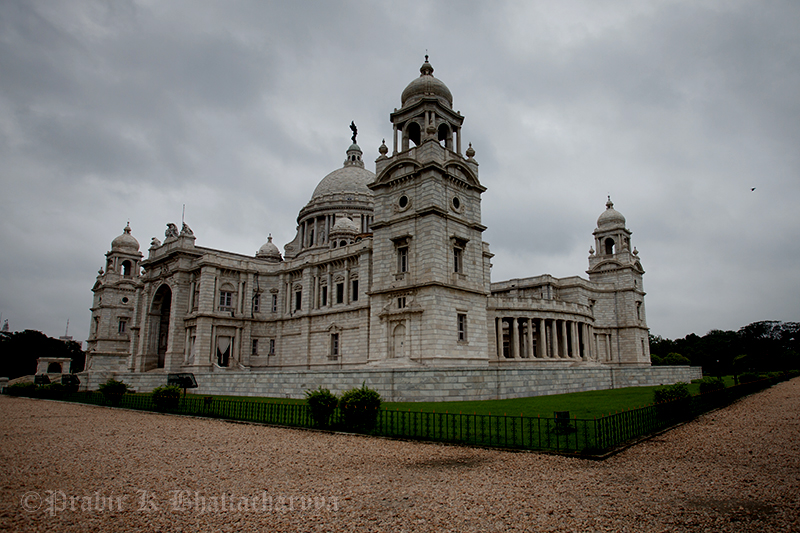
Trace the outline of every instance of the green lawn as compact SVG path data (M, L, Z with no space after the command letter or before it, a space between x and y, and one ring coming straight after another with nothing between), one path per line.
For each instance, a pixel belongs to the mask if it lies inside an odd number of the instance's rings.
M571 418L589 419L649 405L653 402L653 392L657 387L631 387L620 389L606 390L502 400L469 401L457 402L385 402L381 408L388 410L446 413L485 414L552 418L555 411L569 411ZM231 396L213 396L218 399L295 404L305 403L304 399L296 399ZM699 384L690 384L690 392L696 395L699 391ZM733 386L733 378L729 375L725 378L726 386Z

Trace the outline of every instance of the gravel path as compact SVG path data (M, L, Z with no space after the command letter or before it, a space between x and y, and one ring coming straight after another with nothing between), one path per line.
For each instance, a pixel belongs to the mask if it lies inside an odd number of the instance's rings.
M745 532L800 531L800 378L776 386L639 445L602 462L529 453L516 453L293 430L0 396L3 427L0 445L0 531L135 531L437 531L718 531Z

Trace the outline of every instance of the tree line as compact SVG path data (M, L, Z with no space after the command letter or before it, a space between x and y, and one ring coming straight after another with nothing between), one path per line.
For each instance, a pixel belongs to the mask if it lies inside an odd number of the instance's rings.
M800 369L800 322L760 321L749 324L735 331L712 330L701 337L693 333L683 338L673 340L650 334L651 361L653 365L676 364L690 364L694 366L702 366L706 374L717 375L731 375L746 372L758 372L781 371Z
M71 368L72 372L79 372L83 370L85 362L85 354L79 342L75 341L66 341L49 337L41 332L33 330L25 330L21 332L0 332L0 376L12 379L23 376L35 374L37 367L37 359L41 357L47 357L72 358Z

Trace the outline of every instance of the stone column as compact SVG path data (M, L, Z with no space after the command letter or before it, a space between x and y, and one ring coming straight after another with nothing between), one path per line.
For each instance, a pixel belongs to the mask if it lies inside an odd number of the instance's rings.
M515 360L520 358L519 347L519 329L518 318L514 317L513 316L511 324L511 335L510 342L512 350L512 356Z
M568 348L567 325L567 321L562 319L561 324L561 336L562 340L561 345L562 349L561 358L568 358L569 354L568 353Z
M527 320L527 333L528 349L528 353L527 358L532 359L535 357L533 339L534 339L533 332L533 321L530 317Z
M572 334L573 357L580 360L581 356L581 352L580 339L578 328L578 324L575 320L571 322Z
M495 317L496 333L496 340L497 346L496 351L497 359L502 361L503 357L503 321L502 317Z
M539 347L537 356L540 358L548 358L547 334L546 329L545 319L541 318L538 321L538 345Z
M551 326L552 348L552 358L556 359L560 358L559 344L558 339L558 332L557 319L552 319Z
M349 260L345 260L345 271L344 288L343 303L348 306L350 302L350 294L351 290L350 285L350 264Z
M326 277L327 287L327 297L326 306L330 308L332 306L332 302L334 297L332 283L332 268L329 263L327 266L327 273Z

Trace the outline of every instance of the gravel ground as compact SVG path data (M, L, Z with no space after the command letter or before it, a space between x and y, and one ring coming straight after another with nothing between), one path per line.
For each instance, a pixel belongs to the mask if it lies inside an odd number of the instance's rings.
M745 532L800 531L800 378L783 383L636 446L602 462L530 453L517 453L312 432L0 396L3 427L0 448L0 529L17 532L38 531L391 531L726 531Z

